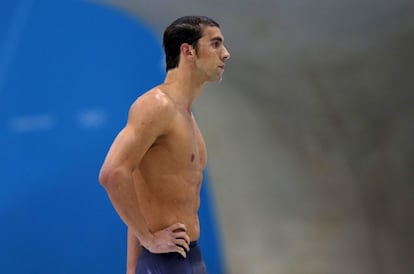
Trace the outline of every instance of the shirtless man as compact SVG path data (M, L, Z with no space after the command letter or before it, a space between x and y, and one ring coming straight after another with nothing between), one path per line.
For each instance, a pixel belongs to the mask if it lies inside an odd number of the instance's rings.
M197 242L200 232L198 213L200 202L200 191L203 170L206 165L206 151L205 144L191 109L194 101L206 82L219 82L222 78L225 62L231 56L223 44L224 40L218 24L210 18L201 16L187 16L178 19L165 29L163 41L166 58L167 74L164 82L143 94L132 105L129 111L127 123L115 139L107 155L99 175L99 180L106 190L115 209L128 228L127 274L138 273L207 273Z

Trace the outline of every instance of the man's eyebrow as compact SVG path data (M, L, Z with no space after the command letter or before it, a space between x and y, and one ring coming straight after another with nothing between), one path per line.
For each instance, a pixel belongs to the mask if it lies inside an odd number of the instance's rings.
M212 42L214 41L223 42L223 38L218 36L216 37L214 37L209 40Z

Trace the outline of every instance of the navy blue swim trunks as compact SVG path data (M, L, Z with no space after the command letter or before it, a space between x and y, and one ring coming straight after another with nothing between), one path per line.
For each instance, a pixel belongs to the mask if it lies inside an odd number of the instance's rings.
M201 255L201 251L197 243L198 242L190 242L190 250L187 254L187 258L183 258L180 254L175 252L158 254L154 254L143 248L138 260L136 274L208 274L206 267Z

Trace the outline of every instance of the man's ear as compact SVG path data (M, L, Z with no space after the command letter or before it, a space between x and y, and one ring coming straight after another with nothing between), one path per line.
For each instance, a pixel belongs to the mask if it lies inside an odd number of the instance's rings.
M183 43L180 47L180 51L184 56L189 57L193 56L194 53L193 48L192 46L187 43Z

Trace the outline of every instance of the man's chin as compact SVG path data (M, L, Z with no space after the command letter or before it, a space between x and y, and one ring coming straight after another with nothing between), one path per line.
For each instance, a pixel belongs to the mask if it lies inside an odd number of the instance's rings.
M209 82L212 83L220 83L222 80L222 76L217 76L219 77L216 77L212 79L211 78Z

